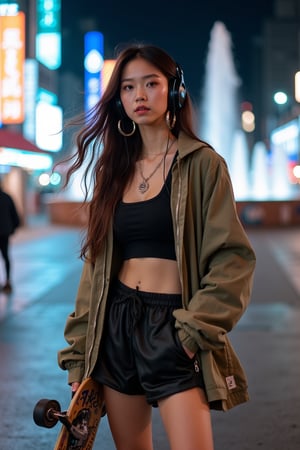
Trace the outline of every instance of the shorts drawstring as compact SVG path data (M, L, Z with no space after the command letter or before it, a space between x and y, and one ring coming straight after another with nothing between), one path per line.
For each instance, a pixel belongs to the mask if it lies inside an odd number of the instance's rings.
M135 293L132 293L129 297L131 302L130 306L130 310L131 322L132 329L135 329L142 316L144 312L144 305L142 300L138 294L139 289L137 285Z

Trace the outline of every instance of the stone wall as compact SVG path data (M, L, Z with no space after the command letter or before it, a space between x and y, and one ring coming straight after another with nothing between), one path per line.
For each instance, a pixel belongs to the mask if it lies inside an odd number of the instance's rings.
M237 211L242 222L245 227L270 227L291 226L300 225L300 200L296 201L255 201L237 202ZM85 227L88 219L87 210L87 205L79 202L65 201L48 201L47 206L50 222L57 224L62 224L74 226Z

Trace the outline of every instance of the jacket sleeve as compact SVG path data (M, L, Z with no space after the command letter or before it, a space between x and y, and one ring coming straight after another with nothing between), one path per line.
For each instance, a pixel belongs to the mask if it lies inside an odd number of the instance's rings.
M69 374L68 383L80 382L84 376L86 343L86 337L89 315L91 284L93 265L85 261L83 268L78 290L76 300L75 311L68 316L65 327L64 335L69 346L63 349L58 352L58 365L64 370L68 370Z
M200 180L198 186L196 180L190 181L188 205L187 209L193 212L187 220L183 239L184 255L187 262L183 268L183 279L190 287L190 297L185 303L184 308L175 310L176 325L181 342L194 353L199 349L206 350L211 350L223 347L225 342L225 334L230 331L240 318L248 305L250 298L255 262L255 255L244 230L237 215L234 197L230 179L225 161L217 154L198 174L193 176Z

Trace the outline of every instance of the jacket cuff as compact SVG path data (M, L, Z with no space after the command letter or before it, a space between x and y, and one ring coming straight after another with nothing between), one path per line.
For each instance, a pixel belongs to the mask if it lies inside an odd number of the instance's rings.
M66 368L68 371L68 384L72 384L74 382L81 382L84 376L84 366L82 365L73 365L68 368L67 366Z
M184 329L180 328L178 331L178 335L181 342L185 347L193 353L196 353L199 349L199 347L197 343Z

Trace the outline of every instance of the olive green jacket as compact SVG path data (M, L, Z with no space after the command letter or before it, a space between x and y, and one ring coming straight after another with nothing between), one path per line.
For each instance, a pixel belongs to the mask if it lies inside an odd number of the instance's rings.
M178 142L178 157L172 170L171 208L172 212L177 258L182 288L182 308L174 311L180 340L192 351L199 351L207 396L211 408L226 410L248 400L247 383L244 372L227 336L244 312L249 302L255 265L255 255L238 218L230 179L224 159L205 143L192 139L181 132ZM93 265L85 261L78 290L75 311L68 317L65 329L65 338L70 346L58 352L58 361L61 368L69 371L69 382L80 381L91 374L98 355L103 328L106 303L110 282L117 276L121 262L117 247L113 241L113 232L111 227L101 253Z

